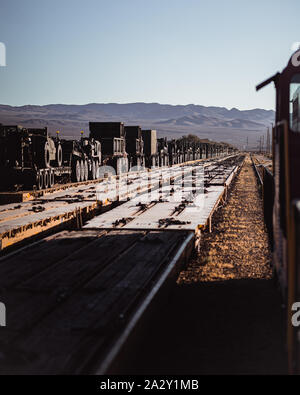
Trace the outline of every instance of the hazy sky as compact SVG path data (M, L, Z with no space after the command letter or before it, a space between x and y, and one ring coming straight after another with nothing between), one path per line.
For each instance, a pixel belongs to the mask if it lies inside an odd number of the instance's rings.
M7 67L0 67L0 103L13 105L63 103L83 104L93 102L154 102L174 104L202 104L244 109L259 107L269 109L274 107L274 89L270 87L258 93L254 89L255 85L285 66L291 53L291 45L300 40L299 16L300 12L300 0L294 0L97 0L0 0L0 41L7 46Z

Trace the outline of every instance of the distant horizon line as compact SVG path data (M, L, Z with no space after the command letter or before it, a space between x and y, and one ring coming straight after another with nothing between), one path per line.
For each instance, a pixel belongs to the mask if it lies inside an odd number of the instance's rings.
M258 110L271 111L275 112L275 109L273 109L259 108L261 107L242 109L235 107L229 108L225 106L210 105L196 104L192 103L186 104L174 104L154 102L128 102L124 103L112 102L92 102L83 104L69 103L59 103L37 104L29 104L17 105L0 103L0 106L5 106L19 108L32 106L35 107L58 106L56 105L69 106L77 106L100 105L132 105L136 104L155 105L165 106L180 107L197 106L201 107L210 108L220 108L225 109L228 111L236 110L241 111L253 111Z

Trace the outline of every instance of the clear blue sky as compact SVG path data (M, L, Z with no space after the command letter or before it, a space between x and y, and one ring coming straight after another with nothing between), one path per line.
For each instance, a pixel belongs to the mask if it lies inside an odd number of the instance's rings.
M190 103L245 109L261 107L269 109L274 107L274 90L270 87L259 93L255 93L254 86L285 66L291 53L292 42L300 41L299 17L300 13L300 0L294 0L129 0L0 0L0 42L4 42L7 48L7 67L0 67L0 103L13 105L63 103L83 104L93 102L154 102L176 104L186 104Z

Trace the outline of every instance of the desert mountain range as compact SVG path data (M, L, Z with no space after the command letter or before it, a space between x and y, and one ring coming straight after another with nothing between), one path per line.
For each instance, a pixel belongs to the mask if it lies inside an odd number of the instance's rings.
M128 125L140 125L144 128L156 129L159 136L176 137L191 133L203 138L207 138L217 141L224 141L239 147L245 146L248 136L249 146L256 147L260 136L267 133L267 129L274 120L275 112L271 110L257 109L249 110L227 109L223 107L207 107L200 105L173 105L153 103L136 103L122 104L112 103L107 104L93 103L84 105L76 105L54 104L40 106L36 105L14 106L0 105L0 124L19 124L25 127L42 127L47 126L52 135L56 130L60 130L62 136L69 138L78 138L82 129L88 136L88 121L121 121Z

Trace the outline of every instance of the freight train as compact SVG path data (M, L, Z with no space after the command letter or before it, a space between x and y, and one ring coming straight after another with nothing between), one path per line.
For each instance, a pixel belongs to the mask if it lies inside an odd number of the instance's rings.
M276 74L264 82L257 86L257 91L272 82L275 82L276 94L276 122L273 131L273 174L272 179L265 170L264 195L264 205L274 212L268 228L272 231L273 256L274 270L277 276L287 308L287 324L289 365L290 373L300 373L300 337L299 324L294 322L295 314L299 316L300 296L300 181L299 177L300 161L300 102L299 98L300 90L300 49L292 55L286 68L280 73Z
M52 187L56 183L78 182L98 179L100 166L108 166L114 170L116 174L126 173L130 169L139 170L137 169L168 166L199 159L203 159L234 152L235 148L223 143L215 143L208 141L192 140L184 137L178 140L169 141L165 138L157 138L156 130L142 130L140 126L125 126L123 122L89 122L89 137L82 137L78 140L68 140L59 138L59 134L55 137L49 136L47 128L34 129L13 125L0 125L0 184L2 190L15 189L44 189Z

